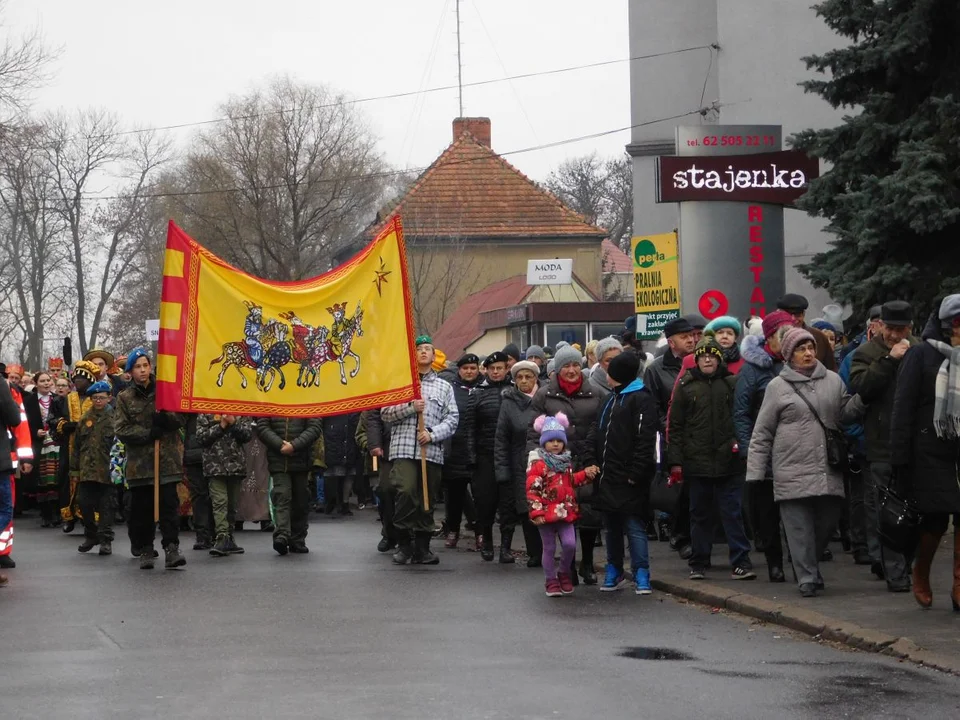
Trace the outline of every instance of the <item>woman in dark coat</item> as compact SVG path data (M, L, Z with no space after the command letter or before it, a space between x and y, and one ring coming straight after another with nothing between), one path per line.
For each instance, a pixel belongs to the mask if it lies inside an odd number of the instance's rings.
M326 468L324 472L325 513L330 516L336 507L339 514L344 516L352 515L349 505L349 498L358 475L363 473L363 461L356 440L356 431L360 416L359 412L351 414L323 418L323 434Z
M595 463L594 452L587 439L590 427L598 418L601 400L599 395L584 378L581 365L582 359L579 352L569 345L558 350L554 358L556 373L537 393L532 404L535 417L542 414L554 416L561 411L566 415L570 424L566 432L568 440L567 448L571 453L574 469L578 471ZM602 527L602 516L592 506L592 487L588 485L578 489L578 500L580 504L580 517L579 522L582 555L579 573L587 585L596 584L597 580L593 567L593 552L596 540ZM527 436L527 451L533 451L539 447L539 433L530 425Z
M951 596L954 611L960 612L960 478L957 473L960 460L960 404L956 393L960 390L960 295L951 295L944 299L938 311L931 316L922 334L924 342L908 350L901 360L891 421L891 450L895 476L904 490L910 493L923 517L913 570L913 591L918 604L929 608L933 601L929 575L932 561L952 514L954 526L953 582Z
M529 519L526 495L526 475L528 454L526 447L527 431L536 417L532 403L538 388L539 367L528 360L514 364L510 371L515 385L502 391L502 402L496 430L494 460L497 482L501 487L512 485L517 518L521 522L528 557L527 566L533 568L542 566L542 543L539 532Z
M476 447L477 465L472 484L473 494L477 510L478 540L477 545L485 562L494 560L493 537L493 525L499 509L501 541L500 563L513 563L514 559L510 551L516 520L514 512L512 485L497 483L494 461L495 439L501 404L501 394L511 383L506 367L508 357L503 353L498 351L488 356L484 362L488 377L477 388L476 423Z

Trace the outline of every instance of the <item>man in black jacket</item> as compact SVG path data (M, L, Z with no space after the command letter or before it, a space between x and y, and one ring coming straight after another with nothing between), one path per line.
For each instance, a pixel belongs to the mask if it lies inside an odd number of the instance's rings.
M632 353L623 353L613 358L607 369L608 383L613 391L602 408L598 421L592 428L587 442L595 449L601 472L595 482L594 508L603 511L606 529L607 567L601 591L614 591L624 586L624 534L628 538L636 595L651 594L646 525L650 484L656 469L656 436L658 425L656 402L638 377L639 359Z
M476 466L476 448L475 425L478 396L476 389L481 379L479 357L471 352L462 356L457 362L457 371L449 370L440 373L440 377L452 385L459 413L459 420L456 432L451 440L450 452L446 455L442 471L442 483L445 494L446 515L445 520L445 548L457 548L468 487Z

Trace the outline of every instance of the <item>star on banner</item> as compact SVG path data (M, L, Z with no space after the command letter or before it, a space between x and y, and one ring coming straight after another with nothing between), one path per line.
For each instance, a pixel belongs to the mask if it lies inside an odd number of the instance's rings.
M387 277L393 272L385 269L385 264L382 257L380 257L380 269L375 271L375 279L372 281L377 285L378 295L382 297L382 285L388 282Z

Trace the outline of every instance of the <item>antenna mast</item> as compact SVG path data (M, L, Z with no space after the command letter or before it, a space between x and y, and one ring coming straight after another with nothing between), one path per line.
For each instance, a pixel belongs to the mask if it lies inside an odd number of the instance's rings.
M460 16L460 0L456 0L457 41L458 82L459 113L459 117L463 117L464 113L463 108L462 59L461 52L461 39Z

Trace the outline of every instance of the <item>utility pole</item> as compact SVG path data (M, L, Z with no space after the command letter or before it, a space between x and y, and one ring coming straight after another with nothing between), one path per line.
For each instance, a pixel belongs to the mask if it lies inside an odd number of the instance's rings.
M457 35L457 50L458 72L458 86L459 108L459 117L464 117L463 102L462 65L461 46L460 11L460 0L456 0L456 13Z

